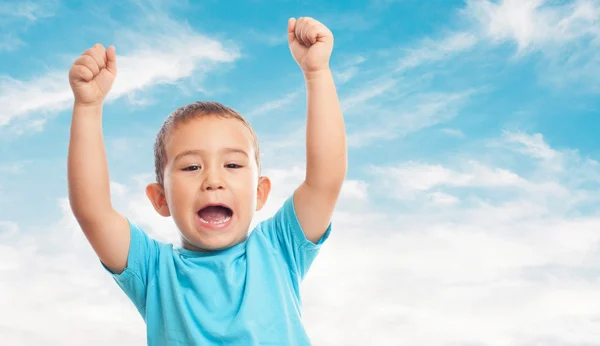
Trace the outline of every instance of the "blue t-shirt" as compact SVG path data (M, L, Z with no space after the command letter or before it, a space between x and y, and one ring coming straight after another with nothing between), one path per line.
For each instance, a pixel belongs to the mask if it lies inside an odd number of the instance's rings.
M103 265L135 305L147 325L147 341L149 346L168 345L311 345L301 321L301 300L299 286L316 256L322 243L328 238L331 228L330 224L321 240L316 244L306 239L296 215L291 196L273 217L258 224L245 241L230 248L215 252L201 252L180 248L151 239L138 227L130 223L131 239L127 266L121 274L115 274Z

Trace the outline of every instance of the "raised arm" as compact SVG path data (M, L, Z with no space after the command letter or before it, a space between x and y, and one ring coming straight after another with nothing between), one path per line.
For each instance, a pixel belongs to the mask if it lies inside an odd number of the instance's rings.
M343 118L332 74L328 64L333 47L333 36L330 30L319 22L311 18L302 17L297 20L291 18L288 24L288 39L292 55L301 68L304 75L307 89L306 166L306 178L296 191L294 197L294 203L298 219L307 239L315 243L322 238L331 219L347 170L347 155L346 138Z
M110 47L107 51L102 45L98 44L83 53L73 64L69 73L69 80L75 98L72 119L68 158L68 181L70 205L75 217L92 247L104 265L116 273L122 272L126 266L130 239L128 220L113 209L110 198L109 174L102 133L102 108L105 97L112 86L117 73L115 47Z

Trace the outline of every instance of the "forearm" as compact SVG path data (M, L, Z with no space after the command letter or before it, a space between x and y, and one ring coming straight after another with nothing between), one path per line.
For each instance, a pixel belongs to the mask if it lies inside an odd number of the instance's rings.
M73 111L68 158L68 174L69 198L72 210L78 220L90 220L96 217L102 217L107 212L112 210L110 198L110 191L108 167L102 134L102 107L85 107L75 106Z
M347 168L347 153L345 127L342 113L337 94L333 77L330 70L310 74L306 72L305 77L307 89L307 106L306 153L307 157L306 184L314 188L339 190L345 177Z

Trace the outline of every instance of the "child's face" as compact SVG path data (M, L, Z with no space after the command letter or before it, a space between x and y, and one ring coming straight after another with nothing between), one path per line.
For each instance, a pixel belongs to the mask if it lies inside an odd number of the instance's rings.
M262 207L266 201L270 188L270 183L267 177L259 177L250 131L238 119L225 119L214 116L203 116L179 125L170 132L165 142L165 148L168 160L164 169L164 190L157 184L150 184L148 194L158 212L164 216L172 216L181 233L184 247L194 250L216 250L230 247L245 240L254 212ZM205 209L206 205L222 204L228 208L211 207Z

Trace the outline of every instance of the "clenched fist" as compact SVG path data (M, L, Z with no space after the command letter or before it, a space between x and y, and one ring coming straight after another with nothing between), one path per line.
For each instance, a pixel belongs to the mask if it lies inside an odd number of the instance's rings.
M326 26L314 19L307 17L301 17L297 20L291 17L288 22L288 42L291 53L303 72L310 73L328 69L329 67L329 61L333 48L333 34Z
M75 99L75 104L85 106L97 106L102 104L107 94L111 88L117 74L116 54L114 46L110 46L107 51L101 44L97 44L85 51L73 64L69 73L69 80Z

